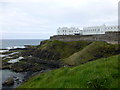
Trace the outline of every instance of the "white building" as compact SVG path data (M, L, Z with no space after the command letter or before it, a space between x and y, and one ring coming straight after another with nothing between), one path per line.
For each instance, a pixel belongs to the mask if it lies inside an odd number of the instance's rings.
M90 27L85 27L84 26L82 35L88 35L101 34L105 34L105 27L107 26L103 25L102 26L98 26Z
M110 31L115 32L113 31L118 31L118 26L111 26L101 25L103 26L98 26L88 27L84 27L83 30L81 30L78 28L74 27L68 28L69 27L64 27L60 28L60 26L57 30L57 34L60 35L92 35L101 34L105 34L105 32L109 32Z
M106 26L105 28L106 32L113 31L111 32L118 31L120 28L120 27L116 26Z
M58 35L69 35L82 34L82 30L78 29L80 28L70 27L72 28L64 27L60 28L60 26L57 30Z

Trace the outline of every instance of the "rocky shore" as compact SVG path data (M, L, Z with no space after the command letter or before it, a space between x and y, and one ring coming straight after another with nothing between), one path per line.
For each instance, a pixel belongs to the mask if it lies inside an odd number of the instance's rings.
M29 55L26 55L22 53L26 52L30 53L27 51L33 50L37 47L29 46L25 47L27 48L21 48L11 49L4 52L1 52L2 62L2 67L0 67L1 70L9 70L14 72L17 73L23 74L23 78L21 79L17 76L16 75L8 76L8 78L2 82L3 89L6 88L14 88L18 86L30 78L30 77L40 73L46 72L50 70L62 67L62 63L61 62L57 60L58 61L52 60L48 60L50 61L41 59L40 58Z
M108 57L112 55L116 55L120 53L119 49L117 48L119 47L116 43L116 45L109 44L105 42L101 42L85 41L72 41L66 42L55 40L53 41L49 40L45 40L40 43L40 45L34 46L29 46L29 45L24 48L21 48L11 49L7 51L3 52L1 52L2 60L2 65L1 69L4 70L9 70L13 71L17 73L21 73L24 75L22 80L17 77L14 77L14 74L12 77L8 77L3 83L3 87L9 87L9 85L13 85L17 83L19 83L13 88L15 88L27 80L28 80L28 78L33 76L37 74L47 72L47 71L63 67L68 67L77 65L81 64L86 63L92 60L92 61L103 57ZM79 59L80 55L83 58ZM95 53L95 51L98 52L100 53ZM74 57L78 57L79 58L74 58ZM87 52L91 52L90 54ZM85 55L86 54L88 55ZM66 59L67 58L69 59Z

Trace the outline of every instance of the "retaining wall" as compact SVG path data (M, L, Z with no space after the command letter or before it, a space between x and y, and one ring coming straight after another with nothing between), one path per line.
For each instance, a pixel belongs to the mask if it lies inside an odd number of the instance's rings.
M91 41L105 41L109 43L119 43L120 36L120 32L106 32L105 34L95 35L57 35L50 37L50 40L54 40L67 41L78 41L82 40Z

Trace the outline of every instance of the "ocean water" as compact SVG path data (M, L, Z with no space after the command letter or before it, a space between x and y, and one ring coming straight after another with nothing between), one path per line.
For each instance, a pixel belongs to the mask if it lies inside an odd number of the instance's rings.
M0 49L8 49L14 47L23 47L25 45L39 45L41 41L45 40L43 39L6 39L4 40L0 40Z
M8 39L10 40L7 39L5 40L0 40L0 49L9 49L15 47L13 48L17 47L15 48L19 47L20 48L24 47L24 45L39 45L42 40L43 42L43 39ZM0 89L3 87L1 86L3 81L4 81L10 76L17 76L22 79L22 78L24 75L20 73L16 73L12 71L8 70L0 70ZM0 52L6 51L4 50L0 50ZM2 54L0 57L0 60L2 60L2 56L1 58ZM16 87L16 85L12 86L15 87Z

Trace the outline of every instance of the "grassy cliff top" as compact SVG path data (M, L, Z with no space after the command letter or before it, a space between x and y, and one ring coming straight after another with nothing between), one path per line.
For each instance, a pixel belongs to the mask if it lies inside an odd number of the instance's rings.
M118 72L119 68L120 67L118 67L120 63L119 64L119 59L120 55L116 55L108 58L102 58L95 61L89 62L85 64L80 65L75 67L66 67L55 70L50 71L46 73L41 74L31 78L31 79L26 82L17 88L118 88L118 81L120 80L120 76Z
M65 42L56 40L52 41L48 41L50 40L46 41L41 42L41 43L36 50L32 52L33 54L33 56L41 58L47 60L57 60L69 57L71 55L76 52L77 52L81 50L85 47L91 43L93 42L87 41L77 41Z
M81 50L73 54L67 58L63 59L63 60L66 64L73 65L79 65L87 62L92 61L99 58L108 57L119 53L119 51L118 44L114 44L113 46L113 44L109 44L105 42L100 42L96 41L94 42L89 45L85 47Z
M109 44L105 42L97 41L93 42L89 41L74 41L66 42L55 40L51 41L49 40L45 40L47 41L42 41L41 44L36 47L31 47L30 50L27 50L23 52L22 53L23 56L31 56L36 57L40 59L47 60L52 60L57 61L55 60L63 61L63 63L70 65L78 65L91 61L95 60L99 58L107 57L118 54L120 53L120 48L117 47L120 46L120 43L119 45L117 44Z

